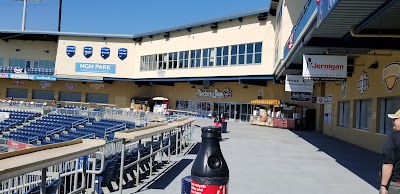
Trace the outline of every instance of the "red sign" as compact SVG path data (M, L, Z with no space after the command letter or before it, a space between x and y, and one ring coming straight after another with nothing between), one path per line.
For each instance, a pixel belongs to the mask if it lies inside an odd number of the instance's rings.
M34 147L34 146L27 144L22 143L15 141L11 140L7 140L7 145L8 147L13 149L16 150L21 150L30 148Z
M226 185L206 185L200 184L192 180L191 185L191 190L190 194L226 194L228 193Z
M20 81L14 81L13 80L12 85L17 86L23 86L24 84L24 82Z

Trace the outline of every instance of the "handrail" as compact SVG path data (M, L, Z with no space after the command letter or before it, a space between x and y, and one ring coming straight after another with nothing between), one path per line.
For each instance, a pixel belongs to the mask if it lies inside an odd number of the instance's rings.
M122 128L125 128L126 130L126 123L123 123L118 125L105 129L104 134L105 134L104 138L108 137L107 136L107 134L114 132Z
M89 118L83 118L83 119L76 121L72 123L72 127L74 127L85 122L89 122Z
M303 19L307 19L306 24L310 18L306 18L305 16L311 16L312 13L313 12L317 9L317 2L314 0L307 0L303 9L303 10L300 15L296 22L291 31L291 33L286 43L284 49L283 58L284 60L287 56L289 52L290 48L288 48L290 40L291 41L293 45L294 44L298 38L300 32L298 32L298 29L301 29L301 31L304 27L303 25L299 25L303 23L304 23ZM310 13L309 13L311 9L312 9L312 12ZM299 27L303 27L303 28L299 28Z
M65 127L62 126L62 127L57 128L53 130L47 131L46 133L46 137L48 137L48 136L56 133L61 131L65 130Z
M91 133L74 139L73 140L81 139L85 139L87 137L93 137L94 140L96 136L95 137L95 133Z

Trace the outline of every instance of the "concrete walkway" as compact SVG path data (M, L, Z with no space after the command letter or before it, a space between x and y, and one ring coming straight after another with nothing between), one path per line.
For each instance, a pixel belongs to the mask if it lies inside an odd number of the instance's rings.
M229 194L298 194L321 193L328 194L351 193L360 193L364 194L377 193L379 184L378 174L380 166L380 155L330 137L312 132L295 131L273 128L253 126L247 123L240 123L228 122L229 133L223 135L224 141L221 142L221 148L230 170ZM192 162L195 157L196 148L190 154L176 158L178 163L157 180L137 193L150 194L162 193L181 194L181 179L190 174ZM212 125L212 120L206 119L198 119L195 124L202 126ZM201 136L200 128L196 128L193 138L194 141L201 142Z

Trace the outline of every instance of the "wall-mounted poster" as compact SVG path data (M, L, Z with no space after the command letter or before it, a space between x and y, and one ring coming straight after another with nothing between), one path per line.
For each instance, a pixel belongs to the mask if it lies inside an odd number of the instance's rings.
M400 62L393 62L387 65L386 65L382 72L382 76L383 82L384 83L387 90L387 91L392 92L394 89L397 83L400 78Z

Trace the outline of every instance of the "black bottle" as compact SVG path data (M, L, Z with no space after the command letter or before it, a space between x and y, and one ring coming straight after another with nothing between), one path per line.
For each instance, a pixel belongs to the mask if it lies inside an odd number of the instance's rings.
M202 141L200 149L198 154L194 162L191 170L192 180L191 193L199 193L206 194L211 193L215 194L217 190L221 194L227 194L227 187L229 180L229 169L227 164L222 154L219 142L221 135L220 130L222 129L219 127L209 126L211 127L202 127Z

